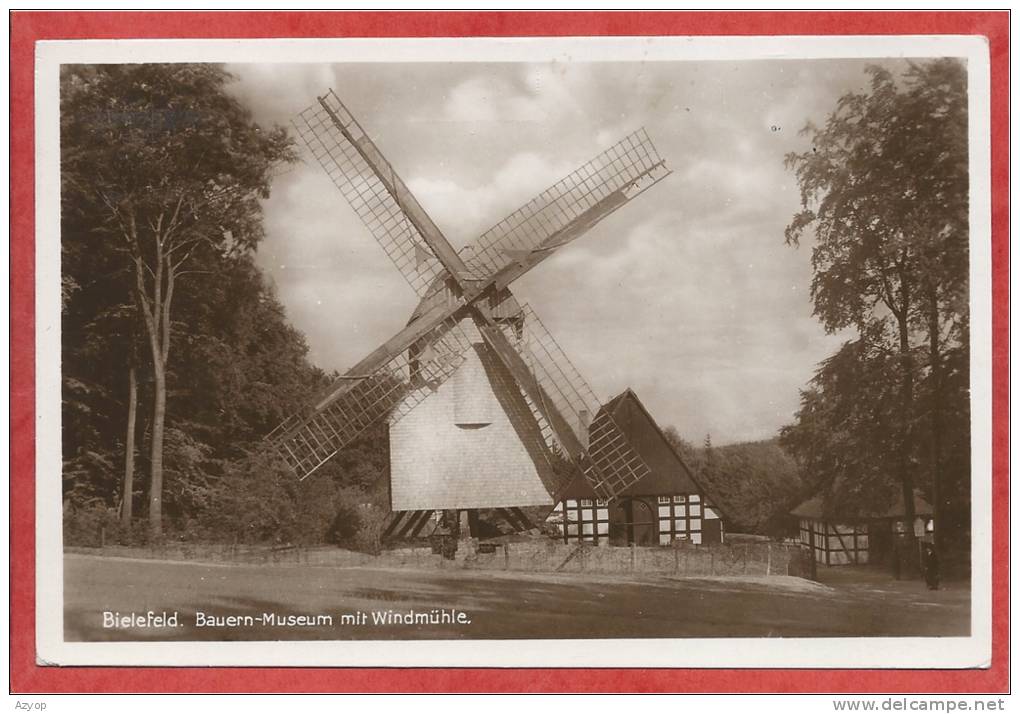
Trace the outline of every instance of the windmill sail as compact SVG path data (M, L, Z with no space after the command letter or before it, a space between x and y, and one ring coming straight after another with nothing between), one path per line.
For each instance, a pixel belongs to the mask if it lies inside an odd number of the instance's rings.
M424 296L437 281L448 274L443 262L437 256L437 250L448 263L463 265L406 186L355 119L331 90L318 102L301 112L293 123L299 137L406 280L419 296Z
M624 434L607 410L602 409L598 398L529 305L522 305L523 333L519 338L510 324L501 325L505 334L516 346L539 386L540 397L549 403L538 405L529 395L525 395L548 445L554 449L560 445L555 430L544 415L553 409L568 426L576 440L585 447L578 464L594 490L602 498L611 499L650 473L648 467L632 447Z
M456 317L449 317L418 341L428 348L424 351L402 350L369 374L343 378L329 390L328 396L306 413L294 415L277 427L266 439L301 480L313 473L340 450L355 440L371 427L385 419L392 425L436 390L463 362L472 344Z
M586 230L669 174L644 128L623 139L544 191L484 233L475 243L463 252L473 274L492 275L515 264L526 268L526 257L538 251L548 253L579 236Z

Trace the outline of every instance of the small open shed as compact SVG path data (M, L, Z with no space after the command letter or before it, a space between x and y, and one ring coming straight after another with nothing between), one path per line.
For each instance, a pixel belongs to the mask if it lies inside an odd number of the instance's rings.
M848 509L826 508L825 494L819 494L805 501L790 512L798 520L801 543L811 548L816 562L826 566L849 565L887 562L893 552L896 535L910 530L919 537L931 531L932 506L915 491L914 496L915 523L907 524L902 494L898 494L888 508L872 512L856 512Z
M587 541L597 543L607 540L613 545L668 545L675 541L686 541L696 544L720 543L724 540L723 514L717 502L710 497L633 391L628 389L603 406L610 413L634 449L651 471L646 477L628 487L611 502L599 499L583 477L577 476L563 492L551 518L561 524L564 542Z

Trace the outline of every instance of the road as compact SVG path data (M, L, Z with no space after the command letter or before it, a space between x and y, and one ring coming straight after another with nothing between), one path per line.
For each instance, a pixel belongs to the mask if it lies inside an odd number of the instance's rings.
M931 593L918 581L856 584L844 577L832 587L791 577L732 579L630 578L460 570L415 570L313 567L297 565L228 565L171 562L70 554L65 556L65 638L70 641L394 639L458 639L674 637L881 636L964 635L969 632L970 594L962 584ZM179 615L177 627L104 627L104 612L144 615L149 611ZM371 618L410 611L422 614L443 611L455 619L459 613L470 622L446 624L371 624ZM309 618L313 625L271 625L262 619L263 613ZM209 618L235 617L227 624L197 627L198 612Z

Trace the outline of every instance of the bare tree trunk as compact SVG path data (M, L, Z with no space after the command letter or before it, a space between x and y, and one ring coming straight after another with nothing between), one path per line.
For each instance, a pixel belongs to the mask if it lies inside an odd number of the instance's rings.
M149 501L149 514L150 534L155 539L162 537L162 501L163 479L163 444L166 403L166 383L165 368L158 355L154 355L154 403L152 429L150 448L150 467L151 471Z
M177 219L184 199L178 201L169 225L164 224L164 214L160 214L154 223L150 222L155 263L154 270L146 263L142 253L136 217L133 212L127 212L125 228L135 267L135 290L143 320L153 365L153 410L150 452L149 525L151 538L158 542L162 536L163 449L167 393L166 379L171 337L171 307L178 270L187 259L187 255L175 263L173 257L175 247L170 241L169 235L177 226ZM146 286L150 281L152 286L151 295Z
M127 428L125 442L125 463L121 518L122 523L125 529L130 529L132 520L133 500L133 479L135 467L135 443L136 421L137 389L136 367L132 364L129 369L129 386Z
M928 314L929 346L929 356L931 368L932 390L931 445L932 490L934 531L934 542L936 553L940 555L944 544L943 521L943 499L940 489L942 478L942 441L943 433L942 372L939 316L937 294L932 287L929 296Z
M153 413L150 446L149 530L152 541L159 541L162 535L163 446L166 405L166 366L168 361L170 332L169 321L174 278L172 266L166 259L163 237L157 230L155 238L156 271L150 271L145 264L138 249L138 236L133 214L129 218L134 248L134 259L136 270L136 292L144 319L153 368ZM145 275L147 271L151 273L153 290L151 299L147 291ZM164 294L164 280L166 280L166 289Z
M914 504L914 484L911 466L912 418L914 395L914 367L909 338L910 293L907 280L901 278L901 311L898 317L900 359L902 367L901 404L901 428L900 451L898 462L898 476L901 484L904 507L904 519L906 523L906 540L909 549L911 562L920 566L919 555L916 551L914 528L915 513Z

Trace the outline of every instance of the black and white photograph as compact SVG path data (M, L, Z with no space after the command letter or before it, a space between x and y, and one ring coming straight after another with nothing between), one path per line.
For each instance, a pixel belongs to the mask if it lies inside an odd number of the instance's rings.
M989 645L988 345L988 280L987 133L987 58L964 40L710 41L574 40L286 43L141 43L141 49L56 42L39 84L51 110L40 116L50 232L39 242L41 311L40 389L40 588L52 609L40 632L59 663L423 663L432 649L449 664L978 666Z

